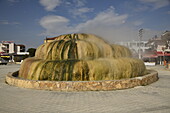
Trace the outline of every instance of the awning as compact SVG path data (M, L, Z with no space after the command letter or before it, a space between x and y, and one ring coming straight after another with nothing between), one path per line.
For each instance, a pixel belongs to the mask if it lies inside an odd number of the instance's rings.
M170 56L170 53L165 52L163 53L162 51L158 51L160 52L157 52L157 56Z
M155 55L143 55L143 58L157 58L159 56Z

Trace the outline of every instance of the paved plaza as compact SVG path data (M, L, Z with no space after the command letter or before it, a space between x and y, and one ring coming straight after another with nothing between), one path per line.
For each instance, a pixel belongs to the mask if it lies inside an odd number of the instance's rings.
M13 72L19 69L20 65L10 64L8 65L0 65L0 113L170 113L170 71L163 69L163 66L149 67L154 69L158 71L159 75L159 80L151 85L145 86L141 86L130 89L123 90L107 91L98 91L76 92L63 92L51 91L37 90L20 88L9 85L5 83L5 77L8 72Z

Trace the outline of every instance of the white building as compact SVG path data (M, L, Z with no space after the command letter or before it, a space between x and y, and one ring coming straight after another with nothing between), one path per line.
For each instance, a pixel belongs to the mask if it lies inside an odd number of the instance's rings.
M136 41L132 40L134 41L120 42L116 42L116 44L122 45L128 47L132 52L134 56L137 56L139 53L139 48L142 54L143 53L148 49L151 48L147 46L148 41L141 41L141 43L138 42L140 41Z
M20 53L24 52L25 54L25 45L21 44L16 44L12 41L2 41L0 44L0 53L11 54L16 53Z
M0 44L0 53L9 53L10 54L15 53L15 43L11 41L2 41Z
M0 57L4 58L8 60L13 60L15 55L15 57L17 57L23 55L29 55L29 52L25 52L25 45L21 44L16 44L12 41L1 41L0 46Z

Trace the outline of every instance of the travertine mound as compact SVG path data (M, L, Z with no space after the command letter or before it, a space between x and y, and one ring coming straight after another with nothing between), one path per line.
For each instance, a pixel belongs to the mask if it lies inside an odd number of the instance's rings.
M104 41L99 37L89 34L68 34L66 35L62 35L57 37L52 41L41 45L37 49L35 57L25 59L21 66L19 73L19 77L32 80L40 80L63 81L81 81L104 80L113 80L125 78L130 78L140 76L146 74L146 69L144 64L142 60L130 58L131 57L131 53L129 49L125 47L118 45L110 45Z

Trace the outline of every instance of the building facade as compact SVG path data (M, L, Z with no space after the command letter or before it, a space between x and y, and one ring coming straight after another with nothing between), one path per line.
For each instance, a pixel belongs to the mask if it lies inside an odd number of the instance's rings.
M17 57L21 57L22 54L23 55L29 55L29 53L27 52L25 52L25 45L21 44L16 44L12 41L1 41L0 44L0 57L10 61L14 61L14 58ZM19 58L21 59L23 58Z
M15 53L16 47L15 48L15 43L11 41L2 41L0 44L0 53L7 53L12 54L10 53Z
M143 52L144 54L149 48L147 45L148 41L144 41L138 42L140 41L136 41L132 40L134 41L120 42L116 42L116 44L122 45L127 47L131 50L134 57L139 57L139 50L143 56Z
M138 57L139 55L139 51L141 51L141 55L143 60L146 62L155 62L155 64L165 65L166 63L170 63L170 31L168 31L164 32L160 37L154 36L156 37L152 38L147 41L141 41L141 43L139 43L139 41L120 42L116 43L122 45L123 45L129 48L132 52L134 57Z

